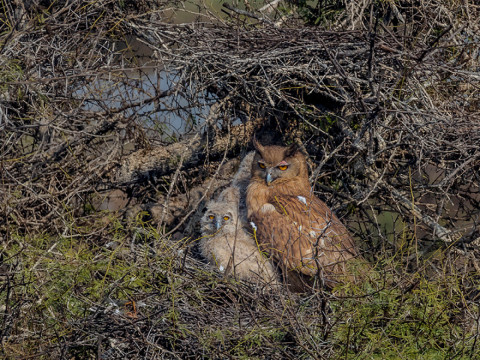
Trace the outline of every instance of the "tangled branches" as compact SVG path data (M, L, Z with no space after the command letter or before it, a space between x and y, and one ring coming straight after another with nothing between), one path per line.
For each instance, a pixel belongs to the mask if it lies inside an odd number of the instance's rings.
M413 217L427 227L430 234L445 241L453 241L451 235L466 226L468 233L478 235L474 219L478 216L478 158L477 145L479 140L478 95L478 45L477 26L468 20L479 10L471 4L455 10L433 2L421 8L406 3L386 9L364 2L361 30L329 31L308 27L280 27L261 21L262 27L245 21L243 28L220 24L214 28L188 25L173 28L157 22L152 30L150 21L139 22L132 28L135 35L148 42L156 38L156 56L163 59L172 58L175 67L184 69L184 87L196 94L212 93L220 99L228 99L219 117L223 123L240 119L244 124L259 117L265 119L258 131L275 128L274 133L282 134L284 140L301 139L310 154L340 178L351 202L356 205L368 203L370 198L375 197L377 207L400 213L407 219ZM333 153L342 158L343 169L335 169ZM454 19L449 15L452 11L465 16ZM319 176L321 168L316 168L313 173ZM449 231L438 224L449 224ZM432 14L438 4L440 11ZM346 9L354 10L350 2ZM426 24L421 20L434 19Z
M448 223L455 228L463 213L464 222L474 219L472 212L478 202L476 180L478 132L478 41L475 25L467 21L478 9L472 5L454 10L465 17L451 18L445 6L428 26L420 21L432 15L433 3L423 9L403 4L386 9L366 2L356 10L362 9L362 26L357 30L330 31L314 27L290 27L275 25L275 15L270 15L271 21L257 23L245 16L238 25L218 19L215 27L198 23L175 25L164 22L162 3L152 2L141 9L160 9L146 14L125 4L124 10L109 2L82 7L66 2L51 7L52 16L41 19L32 17L37 10L20 5L5 6L5 22L11 29L2 49L3 77L8 85L4 92L2 106L2 129L6 135L2 148L4 193L9 213L14 214L16 222L27 221L30 227L59 217L66 224L65 210L79 209L93 191L114 187L143 178L168 175L177 169L167 158L178 156L170 151L164 160L125 168L124 156L148 146L161 146L190 137L206 128L199 145L211 144L210 156L219 157L225 147L216 145L227 127L244 127L244 135L270 128L287 140L302 141L315 162L319 162L338 175L345 187L344 195L354 204L365 204L370 196L381 195L386 203L402 203L382 184L389 184L405 195L413 192L421 204L426 197L431 205L421 209L437 222ZM146 49L147 61L134 58L125 46L108 38L117 33L125 39L139 39ZM198 147L186 159L187 166L196 167L205 160ZM334 153L342 158L343 169L334 169ZM466 198L456 202L452 187ZM318 166L314 171L316 181L323 170ZM449 209L454 202L462 203L453 212ZM353 9L349 2L342 16ZM22 194L20 202L11 194Z
M332 356L338 343L330 336L346 323L337 309L329 324L325 297L316 294L307 308L297 298L251 293L258 291L202 274L202 265L187 251L196 234L195 225L205 200L220 186L227 183L235 159L247 151L254 133L268 142L300 142L308 154L314 190L342 216L373 264L396 263L391 272L436 274L462 268L449 295L461 294L466 303L440 303L443 312L453 307L471 320L475 315L470 306L477 295L472 285L477 279L480 200L479 30L479 7L474 2L412 1L320 1L315 4L276 2L257 10L250 5L215 7L164 0L34 1L17 0L0 4L0 201L1 276L6 280L0 290L5 303L2 333L15 345L22 343L28 323L25 313L39 311L50 321L53 314L74 318L68 326L45 330L40 319L28 331L73 334L62 338L56 353L74 355L71 345L78 340L90 355L94 349L108 347L113 352L142 356L132 348L152 345L158 356L191 355L201 345L209 355L220 343L226 356L241 356L234 341L268 342L268 357ZM139 320L124 317L120 320L105 309L111 296L154 298L160 309L151 304ZM417 285L430 294L431 285L412 280L407 288L389 290L389 312ZM239 319L240 327L214 313L214 300L224 296L234 303L227 313ZM103 340L113 320L117 336L130 344L129 351ZM35 301L31 283L42 291L66 279L76 280ZM216 330L232 326L232 340L215 338ZM298 328L303 316L323 324L322 332L312 323ZM175 296L165 298L164 293L175 290L184 301L178 311ZM125 268L144 282L126 281ZM63 298L57 293L68 294L64 305L48 300ZM356 344L354 352L368 348L359 338ZM211 339L199 336L209 323ZM187 335L189 326L196 329L191 343ZM128 262L138 266L126 266L122 257L129 250ZM245 356L262 356L251 347ZM349 318L347 300L343 299L345 318ZM259 321L246 324L249 313ZM118 210L124 217L100 210ZM186 251L180 262L176 250ZM431 303L421 303L427 314ZM412 314L405 299L405 314ZM69 274L60 281L55 274ZM120 202L110 200L119 193ZM248 339L251 329L257 337Z

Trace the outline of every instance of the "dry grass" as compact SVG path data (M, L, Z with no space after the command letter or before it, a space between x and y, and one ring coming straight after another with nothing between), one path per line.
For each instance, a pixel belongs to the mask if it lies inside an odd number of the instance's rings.
M0 274L1 356L8 358L180 358L411 359L478 358L478 307L480 175L479 53L478 5L472 2L347 1L345 7L326 1L317 6L278 4L275 11L261 13L248 6L223 8L230 16L219 17L202 8L196 24L171 24L166 16L181 5L164 1L79 1L0 2ZM267 141L289 143L296 140L310 153L311 179L316 191L345 221L374 269L365 283L328 292L294 294L283 288L274 290L225 278L204 263L196 251L197 223L206 200L230 178L236 160L246 152L253 132Z

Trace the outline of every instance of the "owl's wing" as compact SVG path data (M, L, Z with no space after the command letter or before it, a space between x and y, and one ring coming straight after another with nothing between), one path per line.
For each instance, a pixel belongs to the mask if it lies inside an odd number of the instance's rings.
M330 209L320 200L313 196L283 196L276 198L272 205L275 206L275 211L267 211L261 214L257 214L252 218L257 228L257 236L263 250L268 252L290 270L296 270L308 275L314 275L318 273L332 285L337 282L344 282L339 278L347 276L346 261L357 256L353 240L345 227Z

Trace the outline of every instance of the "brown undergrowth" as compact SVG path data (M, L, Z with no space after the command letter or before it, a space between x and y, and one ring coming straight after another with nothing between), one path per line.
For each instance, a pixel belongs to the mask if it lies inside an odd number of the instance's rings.
M269 8L257 9L253 5L217 7L162 1L24 1L0 2L0 318L1 356L7 358L123 358L205 358L384 359L388 358L465 359L478 357L479 197L480 140L478 11L475 2L356 1L305 3L272 2ZM363 284L343 286L332 292L293 293L282 287L273 289L225 278L197 254L198 224L206 201L230 181L240 158L250 150L254 132L266 142L288 144L296 141L309 155L311 181L318 196L336 211L354 236L372 270ZM179 14L188 14L188 20L173 22Z

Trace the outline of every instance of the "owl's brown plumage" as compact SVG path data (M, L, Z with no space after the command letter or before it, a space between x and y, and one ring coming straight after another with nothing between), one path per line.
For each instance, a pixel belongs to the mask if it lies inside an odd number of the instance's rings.
M263 146L254 139L254 144L257 151L252 163L252 176L247 192L248 219L255 224L257 239L263 251L267 251L284 269L286 273L296 272L311 276L319 274L328 288L352 278L347 269L347 262L358 256L353 240L345 227L327 206L312 193L308 179L308 172L305 157L296 147Z

